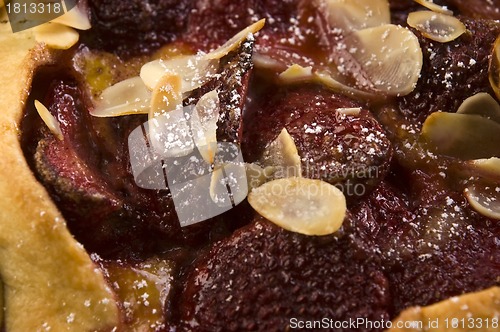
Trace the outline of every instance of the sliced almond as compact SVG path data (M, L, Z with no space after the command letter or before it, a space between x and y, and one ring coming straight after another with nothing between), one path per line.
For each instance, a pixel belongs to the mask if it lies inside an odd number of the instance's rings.
M458 158L463 160L487 158L495 156L500 156L500 137L498 134L500 131L500 124L478 115L437 112L430 115L426 120L422 128L421 135L424 141L428 143L432 149L441 154Z
M446 43L454 40L461 36L467 30L464 24L455 17L430 11L420 11L416 12L413 12L408 15L407 21L408 25L416 29L425 37L432 40L443 43Z
M489 78L490 84L497 98L500 99L500 35L496 40L494 44L492 52L489 63Z
M441 6L436 4L431 1L427 0L413 0L417 3L421 5L434 12L435 12L448 15L453 15L453 12L446 7L445 6Z
M149 116L150 119L166 113L176 109L180 106L182 106L182 84L181 77L176 74L165 74L160 78L152 92L151 97Z
M151 101L148 119L150 141L157 154L167 157L179 157L189 154L193 148L193 143L191 134L188 123L183 110L182 103L183 99L181 90L182 84L181 77L176 74L166 74L160 80L155 87L151 95Z
M382 25L390 23L390 15L389 2L385 0L320 0L320 5L325 8L329 24L333 27L342 29L346 33L358 30Z
M207 54L206 57L209 59L219 59L223 57L232 51L238 48L244 40L246 40L248 36L257 32L262 29L265 23L265 19L262 19L249 26L239 32L221 46L215 50Z
M333 73L329 70L325 70L313 71L313 67L303 67L297 64L293 64L279 75L281 82L288 84L293 84L299 82L314 82L322 84L338 92L365 99L374 99L377 97L375 93L372 93L355 88L341 82L341 79L333 76Z
M464 194L472 208L476 211L482 215L492 219L500 220L500 186L495 187L491 187L475 185L472 185L464 190Z
M314 180L302 178L286 178L272 181L264 184L251 192L248 197L248 201L253 208L262 216L281 227L287 230L307 235L315 235L319 236L331 234L337 231L341 226L344 220L346 212L346 201L344 195L338 188L320 180Z
M275 140L269 144L269 145L265 150L260 160L261 164L265 166L270 166L275 168L274 176L275 178L298 177L302 176L302 171L301 160L297 148L293 139L284 127L281 132Z
M38 113L51 132L60 140L63 140L63 135L59 123L55 118L43 104L37 100L35 100L34 103L36 109Z
M151 92L146 87L140 77L134 77L120 82L104 90L91 113L94 117L110 117L127 115L132 114L147 114L150 108Z
M478 159L469 161L469 165L473 167L476 172L484 178L493 180L500 181L500 158L493 157L488 159Z
M468 98L462 103L457 112L457 113L462 114L474 114L479 115L496 122L500 124L500 106L496 100L488 93L478 93Z
M283 72L279 75L280 80L281 80L287 83L292 83L310 80L314 77L313 76L312 67L303 67L297 64L294 64L289 67Z
M500 306L500 288L493 287L476 293L470 293L455 297L424 307L414 307L404 310L398 317L394 319L391 327L387 332L442 332L446 331L451 332L494 332L498 331L498 326L496 323L492 325L490 322L498 322L498 309Z
M364 91L360 89L349 86L343 83L338 79L333 76L330 72L324 71L319 71L313 74L313 81L323 84L328 87L335 91L355 97L368 100L372 99L376 99L380 96L374 92Z
M409 30L402 27L389 24L354 32L345 38L345 42L348 48L357 50L351 53L353 57L361 67L366 76L373 85L375 89L388 95L405 95L413 91L419 78L423 62L423 57L418 38Z
M79 35L78 32L71 28L61 24L55 23L47 23L36 27L33 29L36 41L41 43L45 43L48 47L56 49L61 49L65 50L68 49L77 43L79 39Z
M236 205L242 202L247 197L248 191L246 172L246 167L244 163L225 163L221 165L216 165L211 177L210 190L210 196L214 203L222 207L227 206Z
M51 22L60 24L80 30L87 30L91 28L91 25L87 14L82 11L78 6L74 6L71 10L67 11L66 13L51 21Z
M216 139L217 123L219 118L220 108L220 104L217 90L212 90L201 97L195 107L191 117L191 128L195 144L204 160L210 164L214 163L214 160L217 147L217 137Z
M182 93L190 92L200 87L208 82L217 73L218 65L218 60L211 60L202 56L194 55L182 55L166 60L156 60L149 62L142 66L140 73L140 76L148 88L152 90L161 78L163 76L167 74L178 74L182 79Z
M336 111L337 112L347 116L359 116L360 113L362 109L361 107L357 107L355 108L337 108Z

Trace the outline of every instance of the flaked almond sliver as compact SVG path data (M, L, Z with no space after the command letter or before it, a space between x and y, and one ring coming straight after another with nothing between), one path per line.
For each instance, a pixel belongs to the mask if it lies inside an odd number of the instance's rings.
M292 177L270 181L255 189L248 195L248 202L260 215L284 229L306 235L317 236L332 234L340 228L346 215L346 201L342 192L334 186L323 181Z
M182 55L166 60L160 59L149 62L141 67L140 76L146 85L150 90L154 89L161 77L167 74L178 74L182 79L182 93L186 93L194 90L205 84L214 77L217 72L218 66L219 65L218 60L211 60L199 55Z
M331 27L342 29L346 33L362 29L379 26L381 25L390 23L390 13L389 2L386 0L358 0L354 1L350 0L319 0L320 7L325 9L327 18Z
M111 117L135 114L148 114L150 106L151 93L144 84L140 77L134 77L120 82L108 88L103 91L93 110L91 110L91 115L97 117Z
M361 90L347 85L343 83L338 79L332 76L331 71L313 71L313 67L304 67L297 64L293 64L280 74L279 77L282 83L291 84L299 82L316 82L324 85L335 91L364 99L376 99L376 94Z
M437 153L465 160L487 158L494 156L500 156L500 137L498 134L500 131L500 124L479 115L471 114L464 114L440 112L436 112L428 116L422 127L421 134L421 138Z
M201 97L194 109L191 118L191 128L195 144L204 160L210 164L214 163L215 154L217 150L217 137L216 139L217 123L219 118L220 108L220 104L217 90L212 90Z
M493 47L492 52L489 63L489 78L490 84L497 98L500 99L500 35L496 40Z
M311 66L307 67L303 67L297 64L293 64L284 71L279 75L280 80L281 80L287 83L292 83L310 80L313 76L312 68Z
M468 162L470 166L472 166L477 174L481 175L481 177L498 181L500 180L500 158L494 157L486 159L480 159L472 160Z
M297 148L293 139L284 127L277 138L267 146L259 161L264 166L270 166L275 168L274 176L275 178L298 177L302 176L302 171L301 160Z
M371 99L375 99L379 97L375 92L364 91L360 89L348 86L336 78L332 76L331 72L322 71L318 71L313 74L313 81L324 85L335 91L355 97L368 100Z
M492 219L500 220L500 186L496 186L490 187L487 186L471 185L464 190L464 194L468 201L471 206L474 210L482 215Z
M149 112L149 119L156 117L176 109L180 106L182 106L182 81L179 75L172 73L167 73L160 78L153 90L151 96L151 100Z
M210 197L214 203L222 207L227 206L229 207L234 206L242 202L247 197L248 189L246 178L246 165L243 163L233 163L229 162L224 164L216 165L211 176L210 189Z
M446 7L445 6L441 6L436 4L431 1L427 0L413 0L417 3L421 5L434 12L435 12L448 15L453 15L453 12Z
M398 317L393 320L392 326L387 332L498 332L498 325L468 324L462 324L459 322L489 322L493 321L498 322L498 309L500 306L500 288L494 287L488 289L473 293L469 293L454 297L449 298L443 301L423 307L413 307L406 309L400 313ZM445 322L450 322L448 326Z
M337 108L336 111L342 114L349 116L358 116L360 113L362 109L361 107L357 107L355 108Z
M78 6L74 6L71 10L67 11L66 13L51 21L52 23L56 23L64 25L80 30L87 30L91 28L91 25L87 14L82 11Z
M241 44L250 34L254 34L260 30L261 30L265 23L265 19L261 19L242 30L235 35L225 43L221 46L215 50L207 54L206 53L206 58L211 59L219 59L223 57L232 51L238 48Z
M421 69L423 64L423 57L418 38L408 29L398 26L389 24L372 28L356 31L347 36L344 41L348 49L357 50L351 53L353 57L360 66L366 77L373 85L374 89L388 95L405 95L413 91L420 76Z
M496 100L488 93L478 93L466 99L461 105L457 111L457 113L462 114L474 114L482 116L486 118L494 121L500 124L500 106Z
M68 49L77 43L79 39L79 35L78 32L71 28L61 24L55 23L47 23L33 28L35 39L37 42L44 43L50 48L67 50Z
M59 123L55 118L43 104L37 100L35 100L34 103L36 109L38 113L51 132L60 140L63 140L63 135Z
M191 133L189 129L188 121L185 116L182 104L183 99L181 90L182 82L180 75L168 73L163 76L152 91L148 119L150 143L157 153L166 157L178 157L190 154L193 148L193 143Z
M408 25L416 29L425 37L432 40L443 43L446 43L454 40L461 36L467 30L465 26L460 20L455 17L430 11L419 11L417 12L413 12L408 15L407 21Z

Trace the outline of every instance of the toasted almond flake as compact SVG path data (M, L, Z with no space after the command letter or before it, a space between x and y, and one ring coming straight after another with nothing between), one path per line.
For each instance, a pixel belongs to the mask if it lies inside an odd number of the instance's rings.
M485 326L482 324L474 325L462 324L459 322L489 322L498 320L498 309L500 306L500 287L493 287L488 289L477 292L464 294L454 297L423 307L417 306L406 309L393 320L392 327L385 332L493 332L497 332L498 328L496 323L494 327L489 324ZM445 328L441 323L450 320L450 326ZM451 325L454 321L456 325Z
M462 114L473 114L480 115L486 118L494 121L500 124L500 106L496 100L492 96L487 93L478 93L468 98L462 103L457 112L457 113Z
M489 63L489 78L490 84L497 98L500 99L500 35L496 40L494 44L492 52Z
M472 166L477 174L484 178L499 181L500 179L500 158L493 157L486 159L480 159L472 160L468 162L470 166Z
M459 37L466 32L466 28L464 24L455 17L430 11L419 11L410 13L407 19L408 25L416 29L425 37L438 42L445 43L452 41Z
M91 115L97 117L110 117L134 114L148 114L151 97L151 92L146 87L140 77L134 77L120 82L108 88L103 91L93 110L91 110Z
M336 91L350 95L356 97L363 99L375 99L379 97L375 92L363 91L359 89L349 86L341 82L332 76L331 73L324 71L319 71L313 74L314 81L323 84L328 87Z
M251 192L248 197L248 202L262 216L279 226L287 230L307 235L326 235L334 233L342 226L346 213L346 201L344 195L338 188L323 181L292 177L288 178L275 180L264 184Z
M209 59L219 59L223 57L232 51L238 48L243 41L247 38L249 34L254 34L259 31L263 27L265 23L265 19L262 19L249 26L242 30L217 49L207 54L206 57Z
M272 142L269 145L265 150L260 160L260 163L265 166L270 166L275 168L274 177L276 178L291 177L300 177L302 174L301 160L297 148L293 139L284 127L277 138Z
M289 67L283 72L279 75L280 80L281 80L288 83L293 83L302 81L309 80L313 77L312 68L311 66L307 67L303 67L297 64L294 64Z
M78 6L74 6L73 8L64 14L53 20L51 22L60 24L80 30L87 30L91 28L91 25L87 14L82 11Z
M236 205L243 201L247 197L248 191L246 175L246 167L244 163L223 163L225 164L216 165L211 177L210 188L210 196L214 203L220 206L229 206Z
M218 65L218 60L211 60L199 55L182 55L166 60L156 60L149 62L142 66L140 73L140 76L148 88L152 90L164 74L178 74L182 79L182 93L186 93L195 90L208 82L217 73Z
M498 220L500 220L500 192L496 192L494 188L482 187L472 185L464 190L464 194L472 208L477 212L486 217Z
M34 103L36 109L38 113L51 132L60 140L63 140L63 135L59 123L55 118L43 104L37 100L35 100Z
M179 75L171 73L167 73L160 78L153 90L151 96L151 100L149 112L149 119L156 117L176 109L180 106L182 106L182 81Z
M267 55L259 53L260 52L255 52L252 57L253 62L255 66L256 67L262 69L270 69L278 72L284 70L286 70L286 65L285 65L281 62Z
M500 156L500 137L498 134L500 131L500 124L478 115L437 112L430 115L423 124L421 135L422 139L436 152L441 154L458 158L465 160L487 158L495 156Z
M217 124L219 118L220 104L217 90L212 90L201 97L195 107L191 117L191 127L195 144L204 160L210 164L214 163L214 160L217 149L217 140L216 136Z
M361 107L356 107L358 108L340 108L336 109L336 111L345 115L352 116L359 116L360 113L362 109Z
M331 71L312 71L312 67L303 67L297 64L293 64L280 74L279 79L280 77L281 82L292 84L298 82L309 81L322 84L336 91L358 97L364 99L375 99L377 96L373 93L363 91L349 86L343 83L332 75Z
M192 138L190 134L188 122L185 118L182 103L183 99L181 90L182 82L181 77L176 74L166 73L158 82L152 92L148 118L149 131L150 141L152 146L158 154L167 157L179 157L189 154L193 148Z
M418 38L409 30L402 27L389 24L353 32L345 38L345 42L348 48L354 48L359 51L352 53L353 58L358 62L366 76L373 85L375 89L388 95L405 95L413 91L419 78L423 62L423 57Z
M147 123L149 134L149 142L154 154L163 158L174 158L183 157L193 153L194 147L194 143L190 127L189 118L194 107L190 106L185 108L177 108L152 118Z
M58 49L68 49L77 43L79 38L79 34L73 29L64 25L56 23L47 23L41 25L34 28L34 32L35 38L37 42L45 43L48 47Z
M230 195L227 186L227 180L224 173L224 168L222 164L214 169L211 176L211 180L210 184L209 193L212 200L215 204L221 207L228 206L232 206Z
M358 0L354 1L350 0L319 0L320 6L324 6L329 24L333 27L342 29L346 33L358 30L382 25L390 23L390 15L389 2L386 0Z
M453 12L447 8L436 4L431 1L427 0L413 0L417 3L421 5L434 12L441 13L439 14L453 15Z

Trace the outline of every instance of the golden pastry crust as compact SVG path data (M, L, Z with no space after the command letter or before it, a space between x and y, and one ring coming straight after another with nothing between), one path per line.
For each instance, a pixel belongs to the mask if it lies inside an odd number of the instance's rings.
M20 134L19 127L34 71L39 66L54 61L55 55L40 45L36 45L31 32L12 33L6 19L5 12L2 8L0 31L0 67L9 69L0 71L0 85L2 89L0 96L0 143L3 151L0 160L0 245L0 276L4 285L5 327L7 331L39 331L43 330L62 331L68 330L79 331L112 330L119 322L119 311L113 295L105 283L103 275L94 265L83 247L73 239L67 228L64 220L42 185L37 181L26 162L20 144Z

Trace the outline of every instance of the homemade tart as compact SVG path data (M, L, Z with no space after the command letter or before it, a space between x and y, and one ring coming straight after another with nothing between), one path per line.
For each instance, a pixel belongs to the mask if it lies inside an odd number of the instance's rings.
M500 193L500 38L500 2L494 0L402 1L323 0L191 1L87 0L58 21L12 34L3 8L0 29L1 142L3 147L0 171L0 271L4 310L1 316L4 331L220 331L310 329L321 327L337 331L498 331L500 315ZM159 161L174 157L187 166L211 165L207 192L217 204L217 184L237 189L219 179L242 169L247 176L248 200L234 189L229 196L235 208L192 225L183 224L174 188L164 175L172 165L159 164L164 188L152 177L141 177L133 161L145 157L129 143L136 127L147 140L150 153L171 133L180 144L148 159ZM169 124L176 111L190 112L187 121L203 135L192 138L198 154L193 162L179 127L159 130L152 124ZM219 164L219 141L239 147L245 163ZM191 196L187 207L194 211L201 203ZM363 318L362 325L334 325Z

